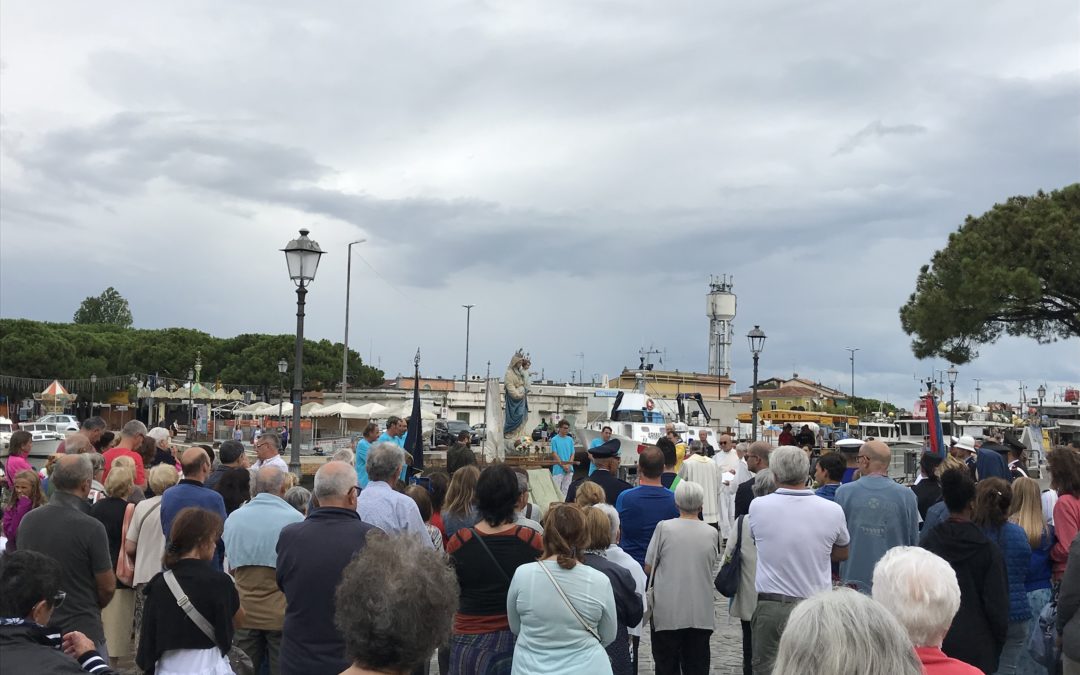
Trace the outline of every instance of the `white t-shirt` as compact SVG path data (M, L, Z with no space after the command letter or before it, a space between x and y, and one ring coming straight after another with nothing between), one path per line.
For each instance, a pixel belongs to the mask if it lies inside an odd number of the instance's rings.
M259 460L254 463L252 467L253 470L257 470L267 466L271 466L279 468L282 472L288 472L289 468L288 465L280 455L275 455L275 456L265 460Z
M847 546L850 541L843 510L837 503L816 496L812 490L795 490L780 488L775 493L754 499L751 503L749 514L750 531L754 539L758 554L755 586L757 593L773 593L799 598L807 598L818 592L831 588L831 554L833 546Z

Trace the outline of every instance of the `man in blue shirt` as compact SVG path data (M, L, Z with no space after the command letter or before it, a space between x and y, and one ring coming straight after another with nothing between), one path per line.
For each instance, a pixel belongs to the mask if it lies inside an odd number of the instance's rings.
M260 672L263 662L269 662L269 673L277 673L286 601L276 582L277 544L281 530L288 525L303 521L303 515L283 499L286 473L274 466L266 466L259 470L255 478L255 497L226 518L222 537L230 567L245 615L243 624L236 628L236 643L253 661L255 672Z
M364 522L379 528L389 534L414 535L425 546L432 547L433 543L421 516L418 506L412 498L394 490L391 485L404 466L404 451L393 443L377 442L370 449L367 463L369 482L368 487L362 491L357 501L357 511Z
M558 425L558 433L550 440L550 446L552 453L552 458L556 463L552 468L553 479L563 498L565 499L573 478L574 439L569 434L569 421L561 420Z
M588 450L590 450L606 443L611 440L612 430L611 426L604 426L601 431L601 435L593 440L588 446ZM592 476L596 469L596 464L590 461L588 475Z
M369 422L364 429L362 437L357 443L355 451L355 468L357 476L357 485L362 489L367 487L369 480L366 467L367 458L370 448L376 441L379 435L379 425L374 422Z
M850 538L849 556L840 566L841 578L846 582L856 582L860 590L870 591L874 567L888 549L898 546L915 546L918 542L918 526L919 516L916 497L912 490L897 483L887 476L892 450L883 441L873 440L863 444L857 454L861 476L858 480L843 485L836 490L835 500L843 509Z
M405 421L396 416L391 416L387 421L386 430L378 437L376 442L390 442L395 444L404 449L405 439L405 433L407 430L407 425Z
M173 520L182 509L189 507L203 508L218 514L224 523L227 516L222 496L217 492L204 486L204 482L210 473L211 466L208 454L200 446L193 446L185 449L181 456L181 462L184 478L163 493L160 508L160 514L163 532L168 542ZM224 547L219 539L213 563L216 569L223 572Z
M841 453L835 452L827 452L820 457L815 467L815 478L820 485L814 494L834 502L837 489L841 486L846 467L846 461Z
M648 546L657 525L660 521L679 517L679 511L675 504L674 493L663 487L660 479L664 469L664 456L658 447L648 447L640 453L638 460L638 486L622 492L616 500L616 509L619 513L622 533L619 546L643 567Z

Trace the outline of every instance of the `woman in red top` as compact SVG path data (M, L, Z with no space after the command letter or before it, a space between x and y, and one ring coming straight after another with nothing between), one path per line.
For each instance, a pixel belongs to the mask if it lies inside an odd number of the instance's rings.
M507 596L513 574L519 566L536 560L543 551L543 540L536 531L516 524L516 504L520 494L516 473L505 464L496 464L483 471L476 484L476 504L481 520L473 527L460 529L449 538L446 547L447 553L453 560L460 587L460 604L454 620L449 669L450 675L470 675L477 673L504 675L511 672L515 642L507 614Z
M1050 554L1053 565L1053 581L1059 581L1064 573L1068 557L1070 545L1080 529L1080 450L1064 446L1059 446L1048 454L1048 467L1051 477L1051 487L1057 491L1058 499L1053 509L1055 542Z

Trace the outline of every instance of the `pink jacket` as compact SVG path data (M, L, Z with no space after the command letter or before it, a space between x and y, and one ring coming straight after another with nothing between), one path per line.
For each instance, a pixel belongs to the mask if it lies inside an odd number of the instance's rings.
M926 675L982 675L982 671L977 668L966 663L947 656L939 647L916 647L916 653L922 664Z
M34 469L25 457L16 455L9 455L5 469L5 479L9 489L14 489L14 479L17 474L23 471L34 471Z
M20 496L15 505L9 509L4 511L2 519L2 530L4 535L7 539L6 552L12 552L16 550L16 536L19 525L24 516L31 510L32 504L30 498L25 496Z

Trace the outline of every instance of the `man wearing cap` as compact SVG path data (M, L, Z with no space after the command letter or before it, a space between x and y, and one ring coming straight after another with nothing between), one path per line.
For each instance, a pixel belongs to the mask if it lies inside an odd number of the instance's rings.
M862 440L853 438L841 439L835 443L835 448L841 452L844 457L846 462L846 466L841 483L846 484L856 480L859 472L858 453L863 444Z
M591 476L573 483L568 490L566 502L572 503L576 497L577 487L585 480L591 481L597 484L604 490L606 503L614 506L620 494L631 488L630 484L618 478L620 441L616 439L612 439L589 449L589 454L596 469Z
M974 438L968 434L957 438L950 449L950 454L966 463L972 473L972 477L976 481L992 477L998 477L1009 481L1009 472L1003 457L998 453L989 449L977 447Z

